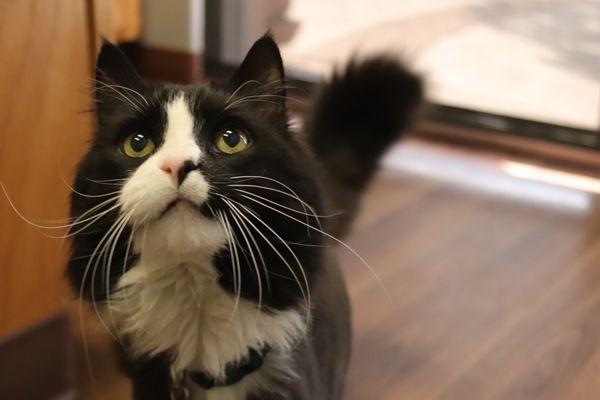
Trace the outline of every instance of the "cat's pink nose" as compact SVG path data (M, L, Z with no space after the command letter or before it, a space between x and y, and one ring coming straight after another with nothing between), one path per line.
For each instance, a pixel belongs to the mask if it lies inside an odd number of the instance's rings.
M190 172L198 168L197 164L190 160L174 159L169 159L162 164L161 169L168 174L169 174L174 183L179 186L185 179Z

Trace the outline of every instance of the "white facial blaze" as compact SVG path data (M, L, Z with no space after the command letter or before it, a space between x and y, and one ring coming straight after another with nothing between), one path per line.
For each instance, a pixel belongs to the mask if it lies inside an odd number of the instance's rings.
M194 117L191 113L189 105L183 95L179 95L170 103L166 106L167 120L167 125L164 136L164 142L157 154L162 162L171 157L186 160L190 160L196 163L201 159L201 151L196 141L194 133Z
M163 213L167 206L179 197L185 198L198 206L207 199L209 186L200 172L196 170L191 172L180 187L163 168L167 164L178 165L187 160L197 163L202 159L202 153L194 134L194 117L183 94L179 94L165 106L167 121L163 142L156 152L151 156L133 173L121 191L120 202L123 213L130 214L132 223L138 225L157 218Z

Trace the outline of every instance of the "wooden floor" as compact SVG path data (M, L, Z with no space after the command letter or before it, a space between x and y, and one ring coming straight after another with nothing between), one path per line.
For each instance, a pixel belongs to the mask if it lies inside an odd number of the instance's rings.
M348 378L346 398L350 400L487 399L600 399L600 216L597 196L581 191L513 178L500 170L501 161L492 156L441 148L413 141L399 149L400 167L383 170L365 198L363 210L353 234L348 241L373 267L389 293L389 298L366 268L351 254L341 251L354 311L354 351ZM98 399L127 399L128 384L108 371L110 365L101 340L90 345L97 383L95 389L87 386L84 397ZM423 160L431 160L425 169L419 163Z

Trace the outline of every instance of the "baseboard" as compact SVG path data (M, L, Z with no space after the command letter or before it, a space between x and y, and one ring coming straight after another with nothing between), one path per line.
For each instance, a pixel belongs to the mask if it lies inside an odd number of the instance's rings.
M172 83L188 84L198 82L203 76L203 54L195 53L189 53L164 49L148 47L142 45L139 49L139 67L143 76L151 80L174 82Z
M26 399L70 399L75 398L74 393L73 349L68 316L66 312L61 312L35 326L0 341L0 398L13 400Z
M525 158L545 164L552 164L583 172L591 172L595 174L600 173L600 162L599 151L595 149L589 149L578 146L572 146L547 140L537 139L519 135L502 133L428 120L422 122L416 127L415 131L419 137L480 149L486 149L501 153Z

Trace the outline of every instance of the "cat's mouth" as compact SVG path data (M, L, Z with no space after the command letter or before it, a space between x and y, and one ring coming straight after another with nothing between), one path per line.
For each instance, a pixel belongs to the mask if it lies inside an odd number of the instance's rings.
M173 212L184 212L190 215L190 213L197 213L206 218L210 219L214 218L214 215L209 204L208 198L198 204L194 201L189 199L185 194L178 194L177 197L167 204L167 205L160 214L157 219L160 219L166 215Z

